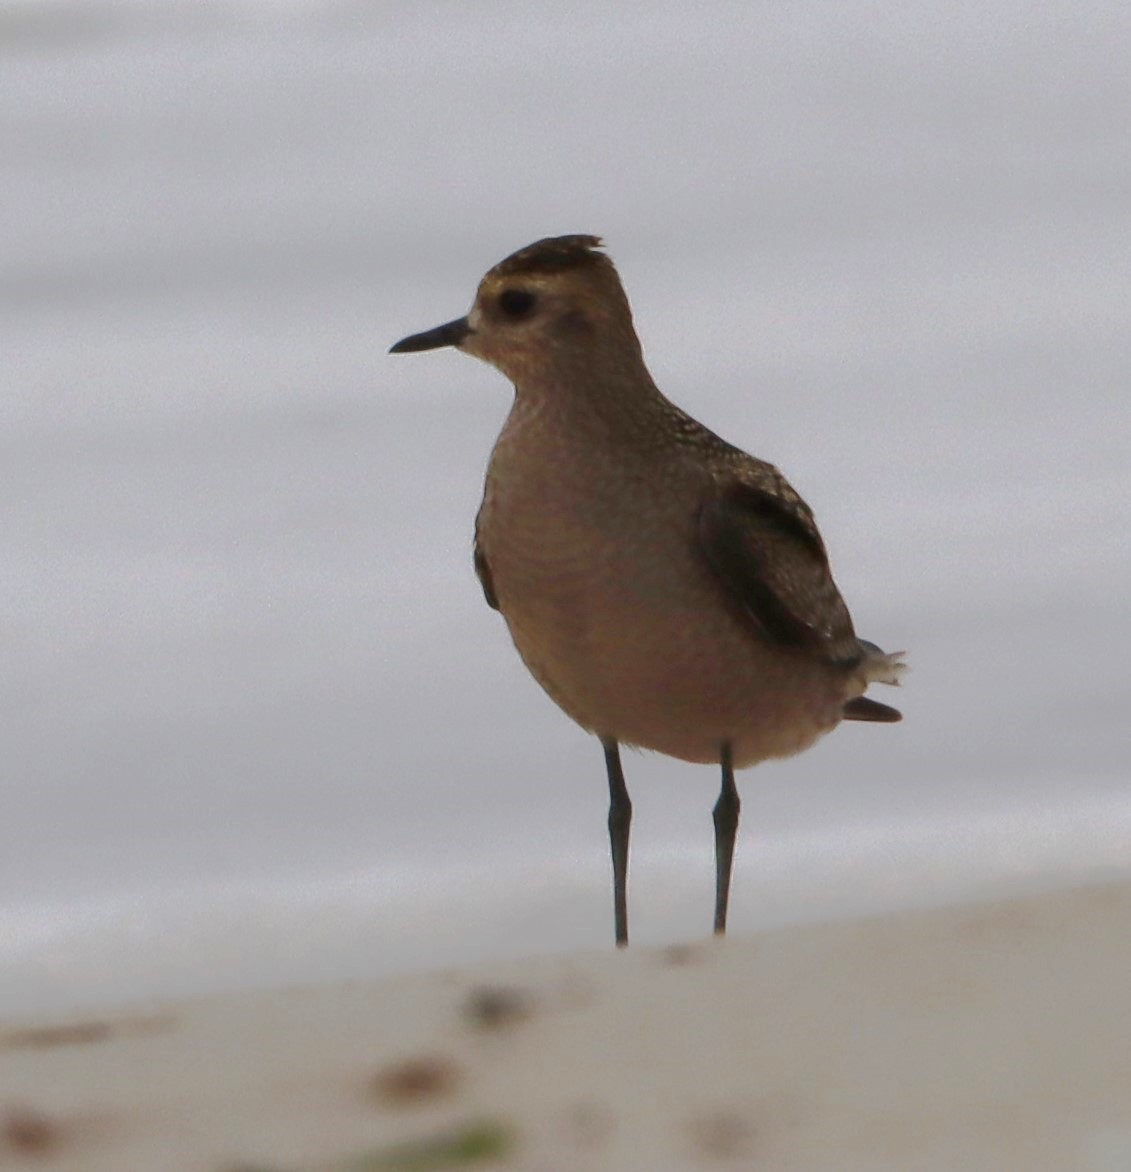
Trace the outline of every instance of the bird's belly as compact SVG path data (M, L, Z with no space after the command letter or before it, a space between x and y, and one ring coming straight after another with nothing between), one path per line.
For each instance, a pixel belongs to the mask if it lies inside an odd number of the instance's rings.
M838 722L844 698L844 682L825 666L764 641L743 616L731 608L688 542L682 559L674 541L655 551L629 541L605 542L593 536L573 546L559 531L553 544L530 541L493 562L496 587L515 645L532 673L561 708L583 727L605 737L695 762L718 762L722 742L730 742L736 766L800 752Z

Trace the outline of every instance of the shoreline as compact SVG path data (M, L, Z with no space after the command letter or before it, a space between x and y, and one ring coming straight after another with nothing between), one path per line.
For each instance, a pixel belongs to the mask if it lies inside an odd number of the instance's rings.
M769 1170L995 1170L1116 1172L1131 1163L1131 878L981 903L782 928L726 941L504 961L379 979L152 1003L101 1013L0 1022L0 1166L31 1164L69 1172L164 1166L190 1172L351 1172L397 1168L642 1169L755 1166Z

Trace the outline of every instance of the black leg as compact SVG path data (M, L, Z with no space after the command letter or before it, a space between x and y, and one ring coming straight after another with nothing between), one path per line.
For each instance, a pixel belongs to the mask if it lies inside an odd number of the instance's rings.
M608 825L610 837L614 884L615 934L617 947L624 947L628 944L626 899L629 838L632 808L621 765L617 741L603 739L610 794Z
M722 785L719 797L713 809L716 851L716 896L714 930L716 935L725 935L734 847L741 804L734 780L731 745L727 742L723 744L721 752Z

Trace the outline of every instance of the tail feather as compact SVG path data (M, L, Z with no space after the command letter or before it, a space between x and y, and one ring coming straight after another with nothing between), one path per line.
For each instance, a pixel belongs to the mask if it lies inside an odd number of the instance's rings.
M866 686L876 682L899 686L902 676L907 670L907 666L903 661L904 652L886 653L873 643L860 639L859 644L863 658L858 670ZM863 696L858 696L846 702L843 707L843 718L849 720L889 723L901 721L903 716L897 709Z
M864 655L864 659L861 665L862 672L868 684L881 683L896 686L900 685L902 676L909 669L903 659L905 652L885 653L875 644L859 638L858 643Z
M861 696L847 701L843 708L843 718L849 720L890 723L902 721L902 714L894 708L866 697Z

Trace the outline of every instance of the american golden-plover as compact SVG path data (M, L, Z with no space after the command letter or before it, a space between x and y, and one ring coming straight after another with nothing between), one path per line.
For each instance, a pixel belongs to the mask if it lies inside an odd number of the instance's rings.
M899 721L898 711L862 695L872 682L897 683L904 664L858 636L835 583L812 512L775 467L728 444L661 394L646 368L623 286L597 236L571 235L540 240L506 258L485 274L468 315L396 343L394 354L452 346L496 366L515 386L514 403L491 456L475 529L474 564L488 604L503 615L518 652L537 681L565 712L603 744L609 787L616 942L627 944L626 887L631 806L618 753L622 742L692 762L722 765L722 788L713 812L716 849L715 933L725 932L733 854L740 805L733 770L800 752L843 720Z

